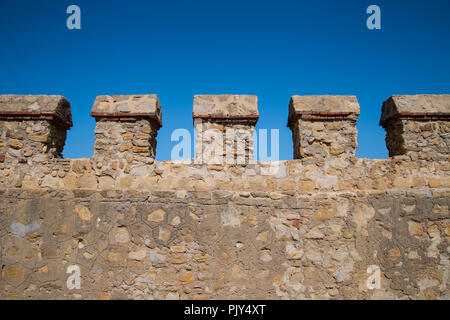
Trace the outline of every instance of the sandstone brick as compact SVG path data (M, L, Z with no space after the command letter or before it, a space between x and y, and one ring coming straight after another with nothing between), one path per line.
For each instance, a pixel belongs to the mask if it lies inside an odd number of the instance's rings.
M147 221L151 222L160 223L164 221L165 219L166 213L164 210L160 209L158 209L149 214L147 218Z
M447 237L450 237L450 224L447 224L446 228L445 228L444 232Z
M72 169L75 173L82 174L86 172L90 173L91 169L90 161L87 159L82 159L78 160L76 159L72 161Z
M442 183L441 185L441 180L438 178L428 178L428 184L430 188L437 188L441 187Z
M318 221L323 221L328 220L331 218L331 214L328 210L321 206L315 211L314 215L314 219Z
M339 146L331 146L329 152L331 153L329 154L335 155L339 155L343 153L344 153L345 149L343 147Z
M394 249L392 249L388 251L388 256L391 261L397 261L400 257L401 253L400 249L396 248Z
M101 293L100 294L98 298L100 300L111 300L111 295L108 293L103 292Z
M95 175L86 173L78 178L78 187L82 189L97 189L97 179Z
M84 221L89 221L92 217L93 216L89 209L86 207L81 205L77 205L74 207L74 211L77 213L78 213L80 219Z
M196 279L196 277L194 273L192 272L185 272L179 276L179 280L184 283L191 283L195 281Z
M408 224L408 228L410 235L415 236L421 236L423 233L423 229L422 224L414 221L409 221Z
M449 215L449 210L447 205L438 205L438 204L434 206L432 210L432 213L436 214Z
M119 150L120 152L124 152L129 150L133 148L133 144L130 142L126 142L128 143L125 143L121 145Z
M315 182L313 181L303 180L299 182L299 190L302 191L313 191L315 188Z
M38 189L39 187L39 183L37 178L31 177L27 175L28 176L25 176L22 182L22 188L25 189Z
M162 227L160 227L159 230L159 235L158 239L165 242L169 241L171 235L171 231L169 229Z
M409 182L407 178L402 177L398 176L399 177L395 177L393 183L393 187L396 188L403 189L407 189L411 187L411 183Z
M35 142L39 142L44 143L48 141L49 140L49 136L46 134L30 134L29 136L28 134L28 139Z
M342 176L343 174L343 170L341 168L331 167L327 170L327 172L329 175Z
M175 216L174 219L173 217L170 223L173 226L178 226L181 222L181 218L179 216Z
M349 239L353 238L353 232L350 231L350 230L346 230L343 232L343 236L345 239Z
M262 232L257 235L256 240L261 242L266 243L268 239L268 234L269 232L268 231L264 231Z
M344 127L343 126L341 122L330 122L326 123L326 128L329 130L340 130Z
M122 136L123 140L132 140L134 136L134 134L132 133L126 133L122 134Z
M68 230L68 226L64 224L61 225L55 230L53 234L56 236L60 235L64 235L67 234Z
M177 253L183 253L187 251L185 250L187 250L185 246L171 246L170 249L172 252Z
M116 229L114 233L114 241L117 243L122 244L126 244L130 242L130 235L128 231L125 227L120 227Z
M25 276L25 271L23 268L19 267L7 267L5 266L2 270L2 278L6 280L19 281L24 280Z
M290 181L286 180L281 183L281 189L287 191L294 190L296 189L296 185L295 181Z
M426 183L425 178L421 177L413 177L413 183L415 187L422 187L426 186Z
M18 140L14 139L10 139L8 142L8 144L11 148L16 149L22 149L24 145L23 144L23 143Z
M112 251L109 251L107 256L107 260L113 262L119 262L123 260L123 256L122 252L118 251L110 250Z
M187 255L183 254L181 255L180 255L171 259L170 262L172 264L182 264L187 262Z
M140 261L144 260L147 256L147 249L143 247L141 247L136 250L131 252L128 254L128 258L131 259L135 260Z
M298 260L302 258L304 254L304 250L300 248L296 248L292 245L291 244L287 244L286 247L286 252L288 256L288 259L293 260Z
M138 153L145 153L149 152L149 148L147 147L133 147L133 152Z

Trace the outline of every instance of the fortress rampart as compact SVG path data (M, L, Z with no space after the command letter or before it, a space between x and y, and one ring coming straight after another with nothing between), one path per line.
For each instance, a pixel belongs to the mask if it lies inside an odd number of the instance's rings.
M386 144L390 155L388 159L356 159L358 102L353 96L293 96L289 104L288 126L292 129L294 159L274 162L253 162L252 133L259 117L256 96L194 96L193 119L197 133L196 158L205 160L203 164L192 161L155 161L157 133L162 124L162 108L157 95L100 96L95 101L91 114L96 120L94 155L88 159L61 159L67 131L72 125L69 101L60 96L25 96L3 95L0 99L0 299L383 299L450 299L450 226L449 221L450 187L449 140L450 95L393 96L384 103L380 123L386 130ZM231 149L233 163L221 160ZM232 128L234 135L225 134Z

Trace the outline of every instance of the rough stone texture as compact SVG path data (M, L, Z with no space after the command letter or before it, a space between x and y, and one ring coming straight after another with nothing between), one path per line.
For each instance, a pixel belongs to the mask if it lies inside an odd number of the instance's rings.
M69 100L59 95L0 95L0 115L20 114L29 113L36 115L49 116L54 116L60 118L60 120L70 126L72 125L72 119Z
M156 161L146 164L124 158L60 159L38 163L0 162L0 299L323 299L450 299L450 215L450 166L448 160L412 159L408 156L397 156L386 159L349 159L342 154L315 161L311 158L239 165L200 165L187 161ZM68 287L73 265L80 269L80 288ZM370 287L373 270L380 270L380 287ZM321 124L340 124L335 121Z
M61 160L50 164L35 166L25 164L2 166L0 184L0 239L2 275L0 282L0 297L4 299L56 298L71 299L164 299L176 297L188 299L449 299L449 244L450 168L447 162L415 161L402 157L383 160L359 159L353 164L331 160L323 166L305 164L303 159L243 166L211 166L159 161L126 174L123 169L110 170L108 164L99 169L93 159ZM81 289L68 290L66 283L69 276L66 272L68 265L79 265L81 273ZM373 264L381 269L381 285L379 289L369 290L366 284L369 276L366 269Z
M223 164L230 163L239 164L250 163L254 158L254 150L253 141L254 125L226 123L222 123L214 121L199 121L195 121L194 125L196 132L196 144L195 148L196 154L196 160L198 163L213 164Z
M342 96L320 95L303 96L297 95L293 95L289 105L289 119L300 114L313 114L319 112L336 113L334 112L350 113L359 115L360 111L359 104L355 96Z
M97 97L92 108L91 115L95 117L97 121L95 132L94 157L100 161L108 161L111 159L125 159L130 163L134 161L144 163L152 163L155 156L157 132L162 124L162 115L160 103L156 95L117 95L115 96L101 96Z
M450 123L449 125L450 113L450 95L414 95L410 96L393 96L384 102L380 124L384 127L387 133L386 138L386 145L389 151L389 156L402 155L407 155L414 159L425 159L442 160L449 159Z
M72 125L72 121L70 108L70 104L63 96L27 95L0 95L0 154L3 161L22 162L31 161L36 162L40 162L55 158L61 158L63 149L65 144L66 132Z
M196 139L196 161L199 163L218 164L233 163L243 164L252 162L254 158L253 137L254 128L259 117L257 106L257 97L248 95L194 95L193 111L194 125L197 134Z
M357 137L356 123L359 113L359 105L355 96L297 96L292 97L289 104L289 110L288 125L292 131L294 150L294 159L312 159L315 161L322 161L326 158L331 158L350 159L356 157Z
M383 103L381 119L382 124L390 118L402 113L413 114L415 113L450 114L450 95L446 94L436 95L422 94L420 95L394 95Z
M258 116L257 101L257 96L249 95L195 95L193 105L193 117L211 117L224 118L228 119L233 118L247 118L250 116Z
M156 94L148 94L144 95L114 95L110 96L108 95L98 96L95 101L91 111L91 114L96 117L118 117L118 118L130 116L131 117L142 117L155 120L160 127L162 124L162 115L160 102Z

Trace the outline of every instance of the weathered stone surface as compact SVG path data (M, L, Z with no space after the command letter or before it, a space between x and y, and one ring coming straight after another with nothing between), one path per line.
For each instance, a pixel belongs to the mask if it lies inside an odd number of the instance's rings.
M39 113L42 115L54 115L60 117L62 121L70 125L71 125L72 119L70 107L70 103L63 96L55 95L0 95L0 114L9 113L7 114L22 113Z
M382 112L380 123L386 131L386 145L389 151L389 156L405 155L409 157L414 161L419 160L448 160L450 149L449 143L450 131L450 95L397 95L391 97L383 103Z
M300 114L314 112L324 112L337 113L335 112L351 113L359 115L360 109L358 101L355 96L342 96L320 95L303 96L295 95L291 97L289 105L289 120Z
M258 116L257 97L250 95L195 95L193 105L193 117L195 118L200 116L205 117L210 117L227 118L231 119L235 117L245 118L249 116Z
M166 212L164 210L160 209L159 209L149 214L147 220L150 222L154 222L159 223L164 221L165 219Z
M8 95L0 95L0 155L4 162L8 162L15 163L30 160L34 162L39 163L56 158L62 158L62 152L64 147L66 136L66 132L72 125L72 117L69 103L64 97L60 96Z
M257 97L248 95L194 95L193 111L194 125L197 135L196 146L195 150L197 163L221 165L229 163L247 164L254 160L253 139L254 128L259 117L257 106Z
M125 160L130 164L138 163L151 164L156 154L156 142L157 132L162 125L162 115L160 102L156 95L121 95L117 96L100 96L96 98L91 113L97 120L95 132L94 158L102 161L117 160ZM116 164L111 164L111 169L117 170Z
M404 155L386 159L357 159L351 156L354 149L354 119L304 120L297 122L305 156L300 159L272 162L209 165L185 161L159 161L134 153L133 148L147 148L141 142L152 136L153 128L148 122L98 122L96 135L101 136L96 146L102 150L90 159L59 159L36 161L38 150L29 155L28 132L38 132L41 137L44 124L9 121L0 122L4 150L20 158L27 157L31 160L13 162L8 154L0 163L0 299L349 299L448 299L450 216L450 168L447 160L417 159ZM438 127L445 129L444 125L431 121L407 126L429 134ZM70 286L78 271L80 275L80 290ZM6 136L16 145L23 142L23 148L15 149L9 146ZM120 145L132 143L131 149L120 152ZM380 288L372 287L379 272ZM207 122L212 127L223 124Z
M300 96L296 95L291 97L289 105L289 110L288 125L291 129L294 148L294 159L311 158L315 161L322 161L322 159L333 159L338 157L345 160L354 158L356 154L357 140L356 120L359 114L359 105L355 96Z
M380 122L384 123L386 121L390 118L400 113L412 114L417 113L445 113L450 114L450 95L446 94L435 95L425 94L421 94L419 95L394 95L383 103L381 118Z
M156 120L159 125L162 126L162 115L160 102L156 94L146 94L142 95L103 95L97 97L91 110L91 114L94 116L116 117L120 115L125 116L139 116Z

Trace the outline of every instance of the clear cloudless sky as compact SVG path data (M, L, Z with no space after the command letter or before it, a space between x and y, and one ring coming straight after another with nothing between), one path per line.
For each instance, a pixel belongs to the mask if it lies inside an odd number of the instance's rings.
M64 155L68 158L90 157L93 151L95 120L89 114L96 96L104 94L132 94L157 93L162 105L164 123L158 134L157 160L169 160L172 147L177 143L171 141L171 132L177 128L186 128L193 133L192 106L193 94L252 94L258 96L260 119L256 128L280 129L280 159L292 159L292 141L290 129L286 128L289 98L293 95L327 94L336 95L356 95L362 108L358 123L358 158L387 158L384 130L378 125L383 101L393 94L450 93L450 1L446 0L329 0L302 1L190 0L175 1L54 0L29 1L19 0L0 0L0 94L61 94L71 102L74 126L68 133ZM81 30L67 30L67 7L73 3L81 7ZM366 8L373 3L381 8L381 30L368 30Z

